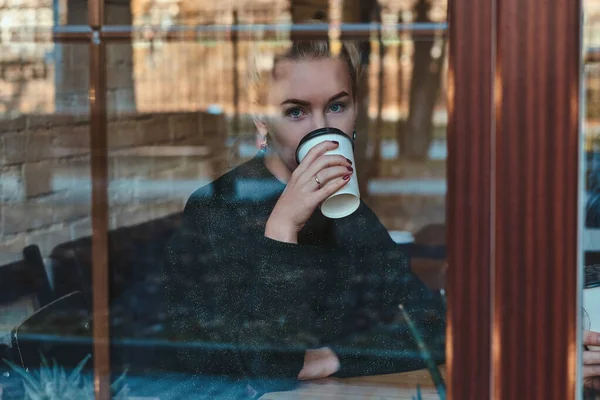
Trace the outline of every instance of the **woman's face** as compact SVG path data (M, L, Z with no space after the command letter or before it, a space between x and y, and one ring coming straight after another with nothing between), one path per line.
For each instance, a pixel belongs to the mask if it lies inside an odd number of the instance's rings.
M270 114L267 118L266 124L256 124L261 134L269 133L272 140L269 145L280 157L291 172L296 168L295 151L301 139L312 130L324 127L336 127L351 136L356 118L356 106L353 95L351 78L345 61L335 58L296 61L284 60L276 64L268 96Z

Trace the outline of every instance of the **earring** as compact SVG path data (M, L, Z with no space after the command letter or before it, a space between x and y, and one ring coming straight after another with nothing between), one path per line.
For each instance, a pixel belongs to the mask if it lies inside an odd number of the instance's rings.
M352 140L356 140L357 134L356 130L353 130Z
M267 138L268 134L264 136L263 141L260 145L260 148L262 152L266 152L268 147L268 142Z

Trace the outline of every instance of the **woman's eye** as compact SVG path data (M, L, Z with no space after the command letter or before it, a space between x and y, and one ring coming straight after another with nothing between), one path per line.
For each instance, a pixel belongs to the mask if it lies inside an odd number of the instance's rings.
M295 109L292 109L287 112L287 116L288 116L292 118L298 118L302 116L303 115L303 111L302 110L298 108L293 108Z
M344 105L340 103L335 103L330 106L330 111L336 113L340 112L344 110Z

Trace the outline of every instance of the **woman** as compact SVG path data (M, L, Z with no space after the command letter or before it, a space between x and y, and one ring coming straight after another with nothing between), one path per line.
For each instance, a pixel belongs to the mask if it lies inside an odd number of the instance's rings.
M384 226L364 203L350 216L336 220L328 219L319 212L319 204L348 182L354 171L352 163L344 157L324 154L338 146L337 142L324 142L314 147L298 166L295 160L295 150L302 137L314 129L330 126L348 133L353 131L357 113L357 88L360 77L360 55L354 43L344 43L338 56L332 55L327 41L294 42L288 51L276 57L269 77L263 80L254 74L253 85L268 85L267 102L272 114L255 117L255 125L262 138L262 149L257 156L194 193L185 206L183 225L166 248L167 301L175 332L193 342L210 343L202 351L180 350L178 361L180 367L207 376L228 376L255 398L264 392L291 388L296 381L328 377L392 373L425 367L415 342L406 326L400 320L398 306L401 302L411 315L438 362L444 355L445 308L440 296L431 292L411 273L406 256L393 242ZM212 391L219 385L210 380L199 385L197 390ZM212 396L235 398L240 393L233 391Z

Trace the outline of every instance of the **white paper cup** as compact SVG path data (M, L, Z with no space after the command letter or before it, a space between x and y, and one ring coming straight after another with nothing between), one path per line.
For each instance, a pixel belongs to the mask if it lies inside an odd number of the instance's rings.
M335 141L339 142L339 146L335 149L327 152L324 154L341 155L351 160L354 167L354 171L351 175L349 182L343 187L324 201L321 205L321 211L324 216L334 219L346 217L356 211L360 204L360 197L358 184L354 162L353 139L340 130L335 128L327 127L318 129L307 134L300 142L296 151L296 161L300 163L312 147L325 141Z

